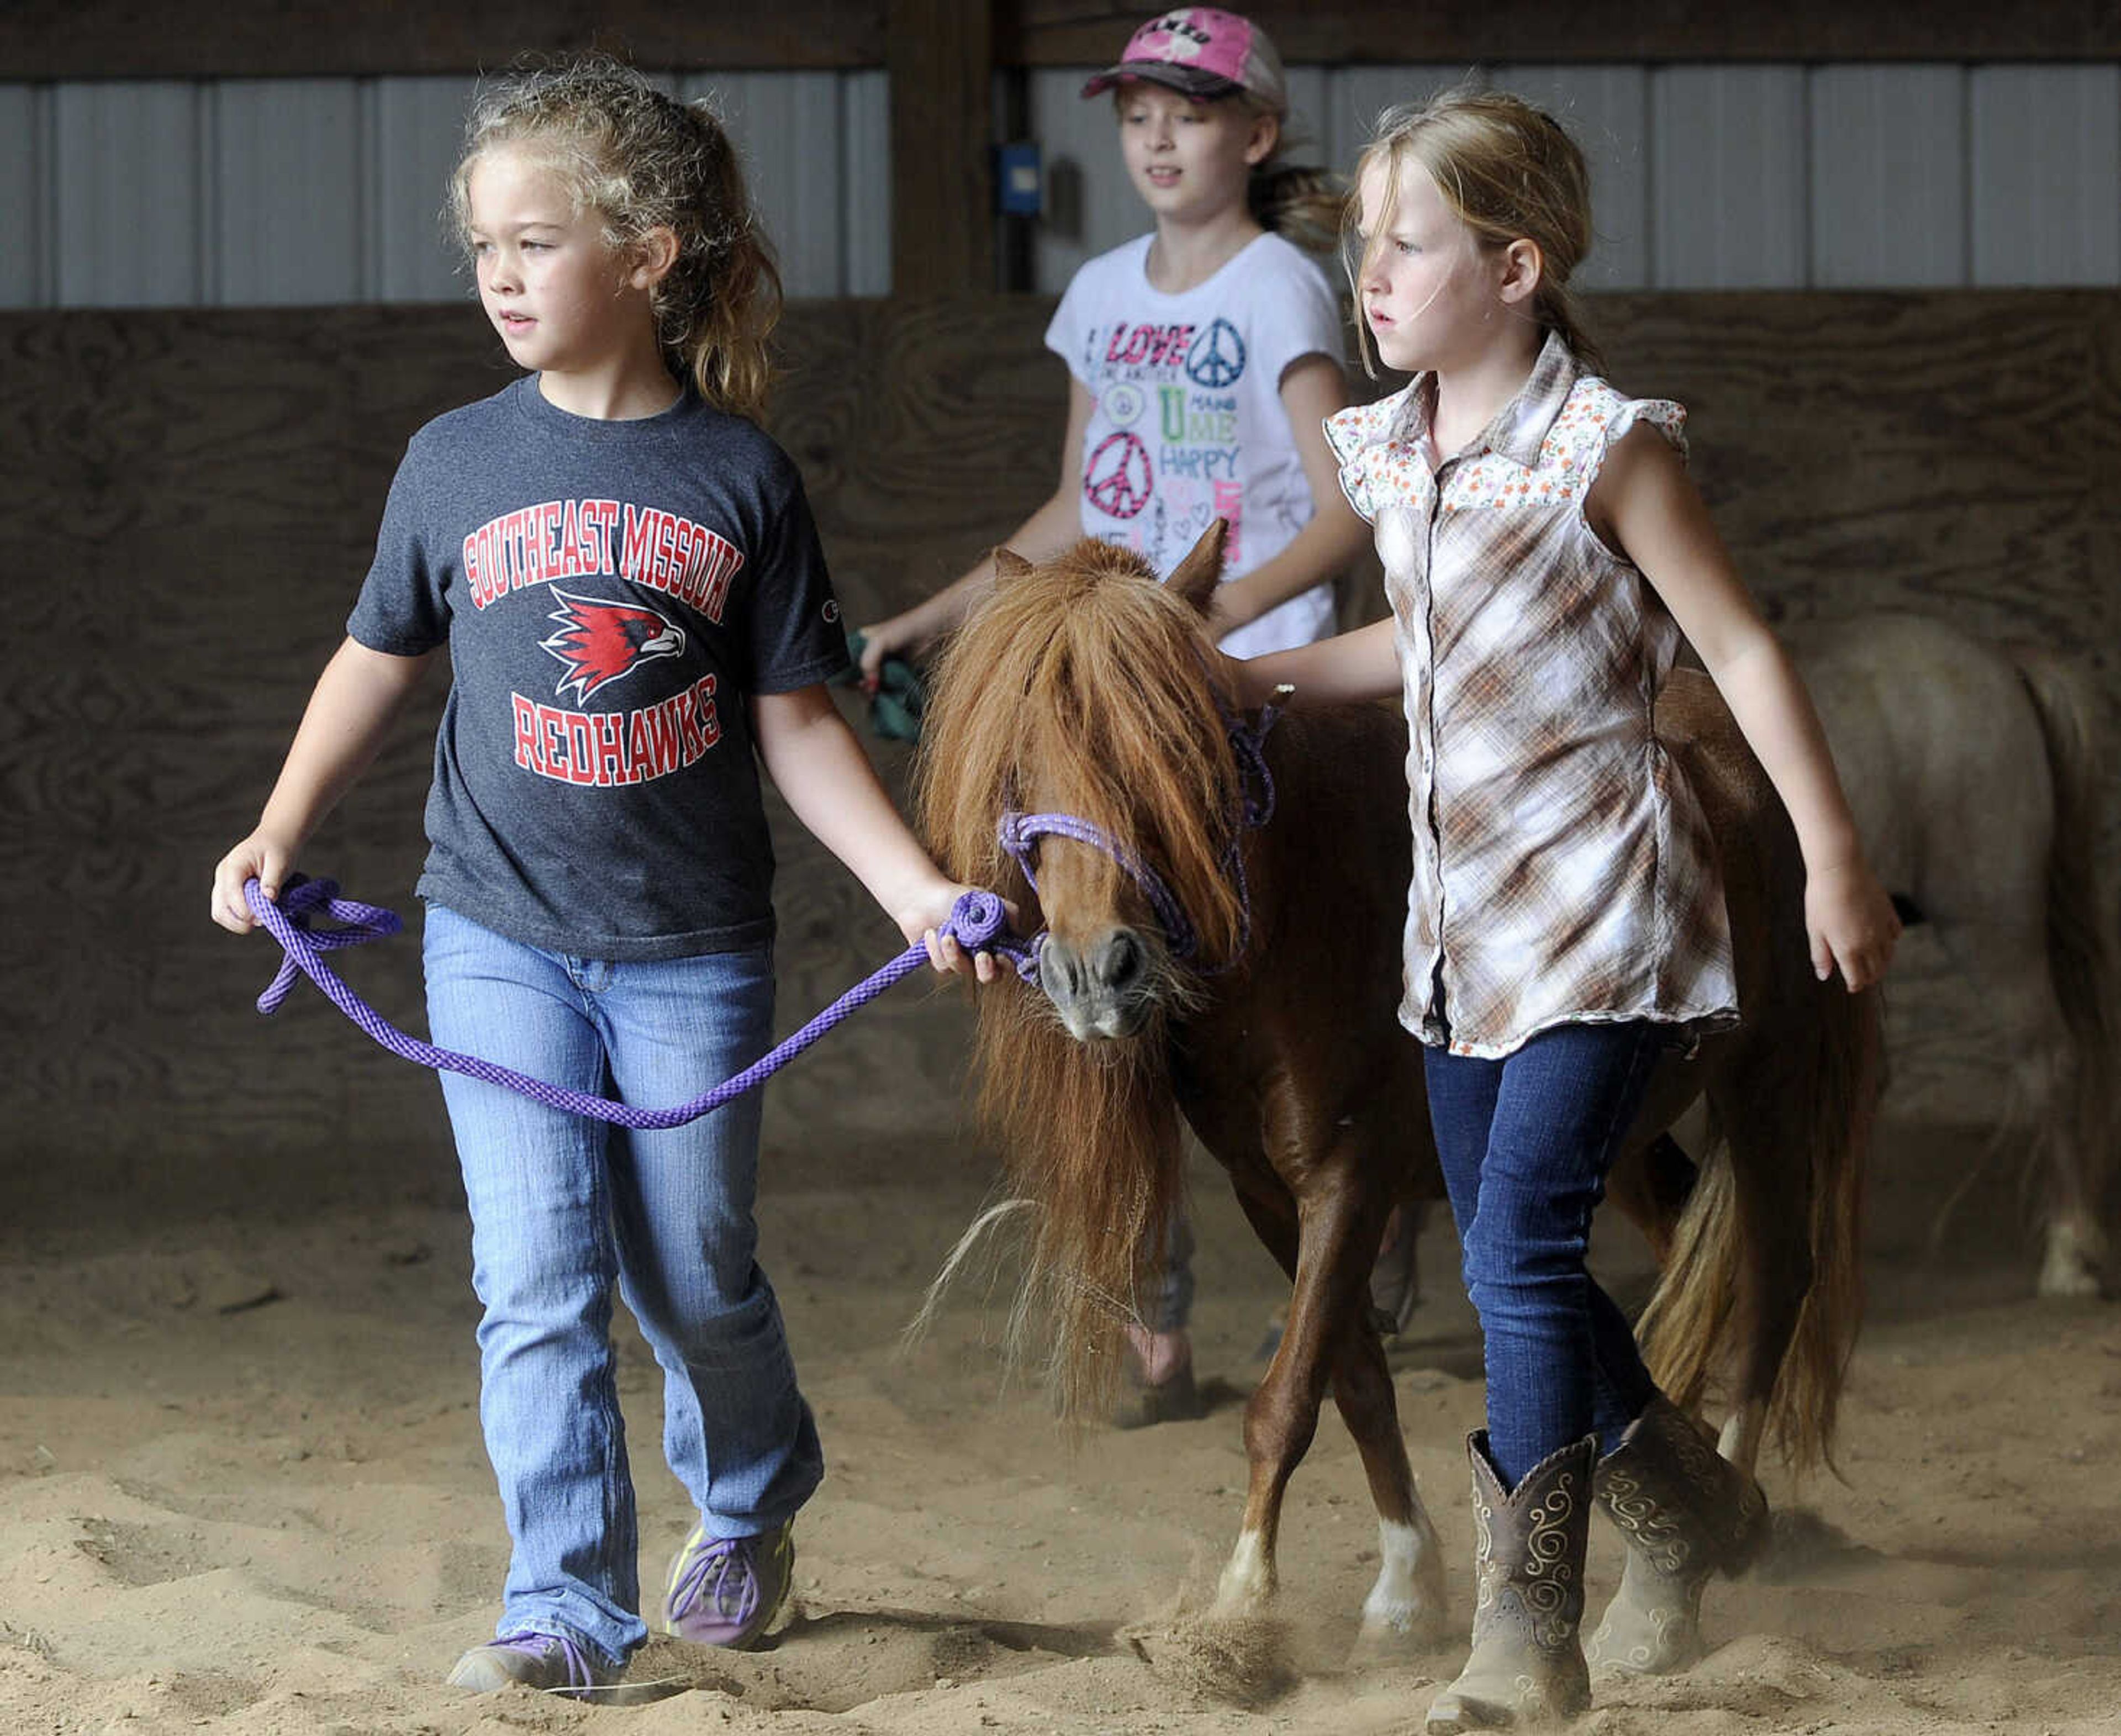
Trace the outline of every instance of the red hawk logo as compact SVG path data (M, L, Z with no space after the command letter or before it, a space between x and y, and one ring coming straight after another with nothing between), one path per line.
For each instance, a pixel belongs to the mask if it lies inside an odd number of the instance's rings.
M604 686L629 673L645 660L680 654L685 646L684 631L655 611L640 606L577 596L554 589L551 595L562 604L548 617L562 625L540 646L562 664L567 672L555 689L562 697L572 688L578 700L585 700Z

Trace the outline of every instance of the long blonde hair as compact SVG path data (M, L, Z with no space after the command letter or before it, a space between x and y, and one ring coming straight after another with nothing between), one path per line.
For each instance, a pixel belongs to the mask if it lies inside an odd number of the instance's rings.
M1430 175L1446 203L1483 245L1498 248L1527 238L1540 249L1543 266L1533 307L1543 329L1557 332L1587 366L1598 367L1601 357L1587 334L1569 281L1593 244L1588 169L1580 148L1557 120L1533 105L1510 93L1462 83L1422 102L1394 105L1380 114L1356 166L1358 183L1376 166L1394 193L1408 164L1417 164ZM1381 222L1350 273L1358 287L1385 227ZM1370 336L1359 320L1366 369L1375 371Z
M670 370L713 406L757 419L763 412L772 374L767 341L781 315L784 296L771 246L757 220L734 148L719 117L707 102L682 103L659 91L637 70L606 56L587 56L518 68L482 86L467 121L463 152L451 181L450 208L460 236L468 239L468 175L482 154L501 147L523 147L570 184L577 211L595 210L602 220L606 245L623 253L657 227L668 227L678 240L676 262L652 292L657 337Z

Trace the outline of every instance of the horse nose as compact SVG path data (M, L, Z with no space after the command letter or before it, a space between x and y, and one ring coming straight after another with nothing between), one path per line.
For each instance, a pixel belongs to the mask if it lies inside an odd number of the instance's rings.
M1094 978L1107 993L1126 993L1140 980L1147 963L1144 949L1130 931L1119 928L1110 934L1102 945L1093 950L1088 966Z
M1081 1040L1127 1035L1140 1026L1144 1013L1144 988L1149 979L1150 957L1140 938L1125 928L1116 928L1079 949L1050 934L1040 950L1038 965L1041 982L1072 1034Z

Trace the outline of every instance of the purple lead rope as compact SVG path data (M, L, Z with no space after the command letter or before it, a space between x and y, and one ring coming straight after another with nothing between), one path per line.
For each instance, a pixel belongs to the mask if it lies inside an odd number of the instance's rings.
M324 953L396 934L403 924L391 910L339 897L336 881L298 879L277 903L267 899L254 876L243 889L250 910L284 950L279 969L255 1005L267 1016L282 1005L298 974L307 976L336 1006L380 1046L413 1062L496 1084L557 1110L638 1129L664 1130L690 1122L755 1087L864 1005L919 968L926 957L924 945L914 945L860 983L751 1066L699 1096L668 1109L648 1110L542 1081L486 1060L437 1048L395 1029L359 997L324 961ZM1063 836L1106 851L1135 882L1163 926L1174 957L1190 960L1198 950L1198 932L1158 875L1093 824L1070 814L1005 814L1000 839L1037 891L1034 853L1039 837ZM1240 833L1266 824L1274 809L1274 787L1263 744L1279 713L1270 702L1252 726L1226 713L1225 726L1238 758L1242 794L1226 860L1239 894L1240 932L1233 958L1210 969L1229 969L1249 945L1250 915ZM942 930L971 952L988 951L1009 959L1022 979L1036 982L1042 931L1027 943L1009 932L1007 908L996 894L976 889L961 894ZM342 926L314 932L309 926L320 912Z
M542 1081L484 1059L441 1048L399 1031L361 999L324 960L324 953L396 934L403 925L390 910L340 897L334 880L307 879L290 885L278 903L265 898L255 877L244 886L247 903L285 953L277 973L255 1004L262 1015L277 1011L300 975L307 976L333 1003L377 1043L402 1057L436 1070L453 1071L505 1087L554 1109L636 1129L664 1130L692 1121L758 1085L850 1015L926 962L925 947L916 944L866 978L749 1067L694 1099L666 1109L645 1109ZM1006 907L994 894L973 889L960 896L943 929L971 952L990 951L1009 959L1022 976L1035 970L1034 953L1008 931ZM321 913L342 926L314 932L309 926Z

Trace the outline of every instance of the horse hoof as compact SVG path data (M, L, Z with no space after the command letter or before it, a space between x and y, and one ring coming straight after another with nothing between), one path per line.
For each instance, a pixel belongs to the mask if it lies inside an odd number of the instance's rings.
M2099 1275L2073 1261L2050 1259L2043 1267L2038 1286L2038 1295L2043 1299L2065 1300L2097 1300L2103 1293Z
M2100 1276L2107 1251L2105 1235L2094 1225L2067 1216L2049 1224L2045 1241L2045 1253L2038 1286L2038 1294L2044 1298L2086 1300L2097 1299L2103 1293Z
M1198 1387L1190 1362L1168 1379L1157 1384L1144 1383L1131 1386L1116 1404L1112 1418L1114 1427L1130 1431L1167 1422L1197 1420L1207 1413L1207 1403Z
M1366 1613L1348 1655L1350 1666L1396 1664L1441 1650L1452 1636L1441 1611L1410 1612L1404 1619L1379 1619Z

